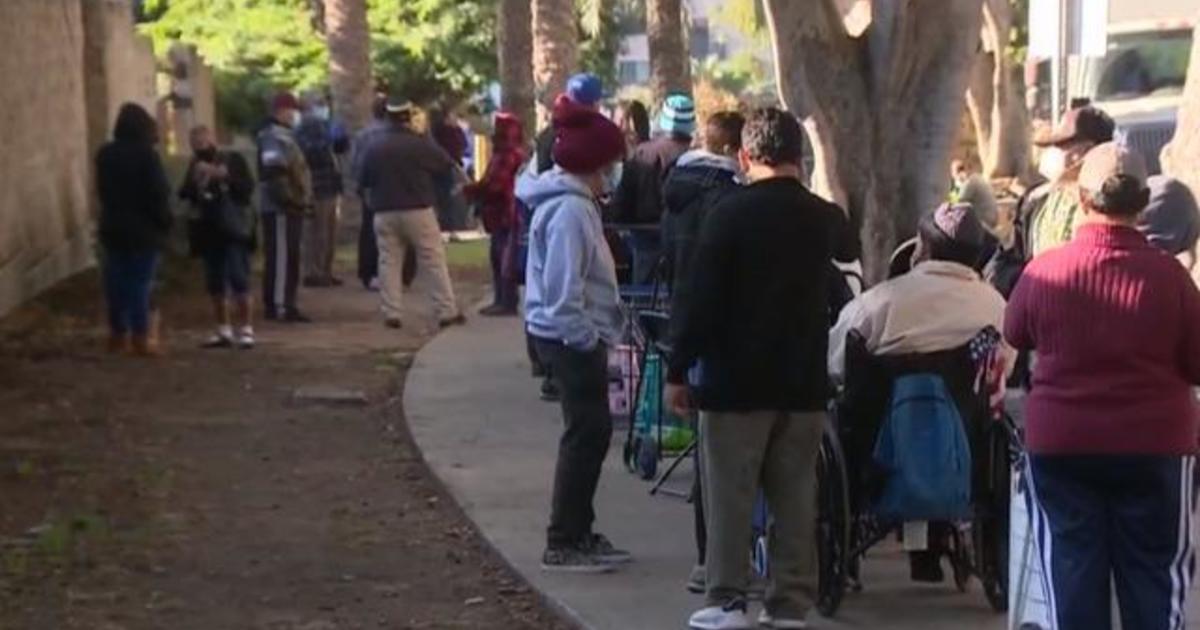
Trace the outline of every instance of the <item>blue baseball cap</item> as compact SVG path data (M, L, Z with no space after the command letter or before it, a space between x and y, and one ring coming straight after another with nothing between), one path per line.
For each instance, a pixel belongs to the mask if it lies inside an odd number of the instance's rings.
M571 77L566 84L566 94L573 101L584 106L593 106L603 99L603 86L600 78L591 73L580 73Z

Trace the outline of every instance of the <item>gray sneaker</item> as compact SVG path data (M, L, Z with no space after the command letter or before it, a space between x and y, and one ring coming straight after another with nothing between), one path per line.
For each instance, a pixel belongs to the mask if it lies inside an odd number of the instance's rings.
M634 559L629 551L616 548L607 537L602 534L594 533L590 539L586 546L586 550L601 561L610 564L625 564L630 562Z
M706 592L706 570L704 565L695 565L691 570L685 586L687 591L696 594L702 594Z
M548 548L544 551L541 567L543 571L552 572L591 573L607 573L615 570L615 564L603 561L585 549L574 547L564 547L562 548Z

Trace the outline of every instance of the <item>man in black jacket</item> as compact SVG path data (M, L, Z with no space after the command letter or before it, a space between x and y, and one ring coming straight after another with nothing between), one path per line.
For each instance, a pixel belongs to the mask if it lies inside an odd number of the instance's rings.
M668 278L673 312L679 312L690 293L689 286L694 252L703 222L709 211L739 186L737 179L740 168L737 160L744 118L737 111L717 112L706 120L703 148L692 150L679 157L663 185L663 193L666 209L662 218L662 238L665 264L664 275ZM696 475L692 492L698 560L689 577L687 584L688 591L704 592L706 535L703 494L700 485L700 475ZM698 471L702 460L698 447L695 451ZM676 318L671 321L672 327L679 322Z
M752 113L745 126L739 159L750 185L729 195L705 219L696 253L690 293L679 313L668 377L667 402L675 413L687 414L694 408L685 382L688 370L699 361L701 373L697 388L708 532L705 607L692 615L690 626L698 630L756 627L746 613L747 542L750 538L753 502L760 482L775 522L771 548L771 582L759 621L774 628L801 628L817 586L816 558L814 545L815 466L824 424L827 392L828 290L830 259L851 261L858 257L858 244L842 210L810 193L801 183L803 135L796 118L775 108Z

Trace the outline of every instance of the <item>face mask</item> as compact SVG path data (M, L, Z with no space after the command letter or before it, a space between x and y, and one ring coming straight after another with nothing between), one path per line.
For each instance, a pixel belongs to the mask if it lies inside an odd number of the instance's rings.
M313 114L317 119L325 121L329 120L331 115L331 109L327 106L318 106L313 109Z
M617 161L611 167L604 172L602 176L603 180L603 185L602 195L609 196L615 193L619 185L623 175L623 162Z
M301 122L302 118L302 113L296 110L291 110L288 120L290 124L290 126L294 128L299 126Z
M1057 181L1066 170L1066 152L1057 147L1050 147L1042 151L1039 159L1038 172L1051 181Z

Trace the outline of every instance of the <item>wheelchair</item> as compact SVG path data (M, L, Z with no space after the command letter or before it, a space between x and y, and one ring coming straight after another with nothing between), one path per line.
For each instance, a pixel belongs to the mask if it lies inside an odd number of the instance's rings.
M817 516L816 539L819 571L816 608L825 617L834 617L848 590L861 590L860 567L866 553L876 544L901 531L903 523L880 517L872 508L886 480L872 458L877 437L887 415L893 383L902 375L934 373L942 377L963 419L972 461L972 492L969 518L939 526L940 531L949 530L944 551L949 557L956 587L964 592L973 577L978 579L988 603L997 612L1007 611L1009 502L1011 467L1020 452L1020 437L1010 418L996 419L990 408L986 387L980 388L982 363L988 360L977 357L982 336L998 341L998 334L989 328L973 341L961 347L937 353L887 356L869 354L862 336L853 331L847 339L845 385L835 398L819 454L817 476Z

